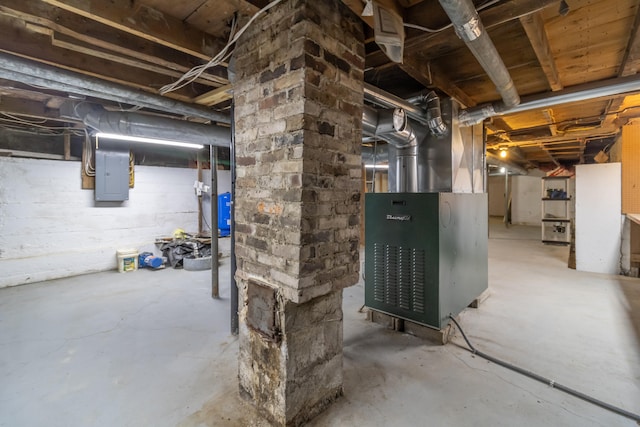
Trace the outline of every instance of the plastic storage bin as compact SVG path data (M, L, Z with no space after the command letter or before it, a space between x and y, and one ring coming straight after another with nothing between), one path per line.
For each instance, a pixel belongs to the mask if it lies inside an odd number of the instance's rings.
M116 252L118 267L118 271L122 273L124 272L135 271L138 269L138 251L134 249L121 249Z

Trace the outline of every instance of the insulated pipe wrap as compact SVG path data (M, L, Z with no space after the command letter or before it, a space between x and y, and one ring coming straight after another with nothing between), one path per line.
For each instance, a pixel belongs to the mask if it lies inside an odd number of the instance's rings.
M121 102L173 113L178 113L186 116L203 118L222 123L231 123L228 115L217 112L203 106L186 103L166 97L131 88L124 85L106 81L102 79L55 67L5 53L0 53L0 77L9 79L23 83L37 85L81 95L99 97L117 102Z
M222 127L160 117L144 115L139 113L112 111L108 111L96 104L79 103L72 106L74 115L79 118L88 126L101 132L160 139L180 141L225 147L230 145L231 136L229 128Z

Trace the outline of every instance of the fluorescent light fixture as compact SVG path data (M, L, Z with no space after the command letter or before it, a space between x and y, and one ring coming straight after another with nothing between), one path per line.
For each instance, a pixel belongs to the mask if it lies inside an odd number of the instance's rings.
M376 169L385 170L389 169L389 165L387 164L365 164L365 168L368 169Z
M116 134L104 133L100 132L95 134L96 138L101 138L115 140L134 142L148 143L153 144L174 146L179 147L197 149L202 149L204 146L201 144L188 143L176 141L166 140L151 138L131 136Z

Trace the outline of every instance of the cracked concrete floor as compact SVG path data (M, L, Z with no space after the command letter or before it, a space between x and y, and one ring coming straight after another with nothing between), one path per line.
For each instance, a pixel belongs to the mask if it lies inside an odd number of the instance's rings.
M252 408L237 397L236 363L237 341L229 332L229 258L222 258L220 300L210 299L210 272L191 272L171 269L120 274L113 271L0 290L0 426L267 426ZM467 309L461 316L462 325L476 347L494 356L516 364L629 411L640 412L640 280L574 271L566 268L567 248L541 245L538 227L513 227L507 231L500 223L492 223L490 245L490 296L477 310ZM345 396L309 424L313 426L403 426L426 425L449 426L634 426L634 422L478 358L466 350L458 332L448 346L437 345L366 322L364 314L357 312L363 301L363 283L344 291L344 344Z

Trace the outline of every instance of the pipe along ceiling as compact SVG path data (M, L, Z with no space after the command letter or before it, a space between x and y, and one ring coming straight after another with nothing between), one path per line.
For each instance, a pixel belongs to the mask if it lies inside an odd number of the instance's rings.
M67 101L61 106L60 111L62 116L81 120L87 126L100 132L138 137L153 138L164 140L185 141L198 144L225 147L230 146L231 136L230 128L226 127L191 122L131 112L111 111L104 109L101 105L84 102L77 102Z

